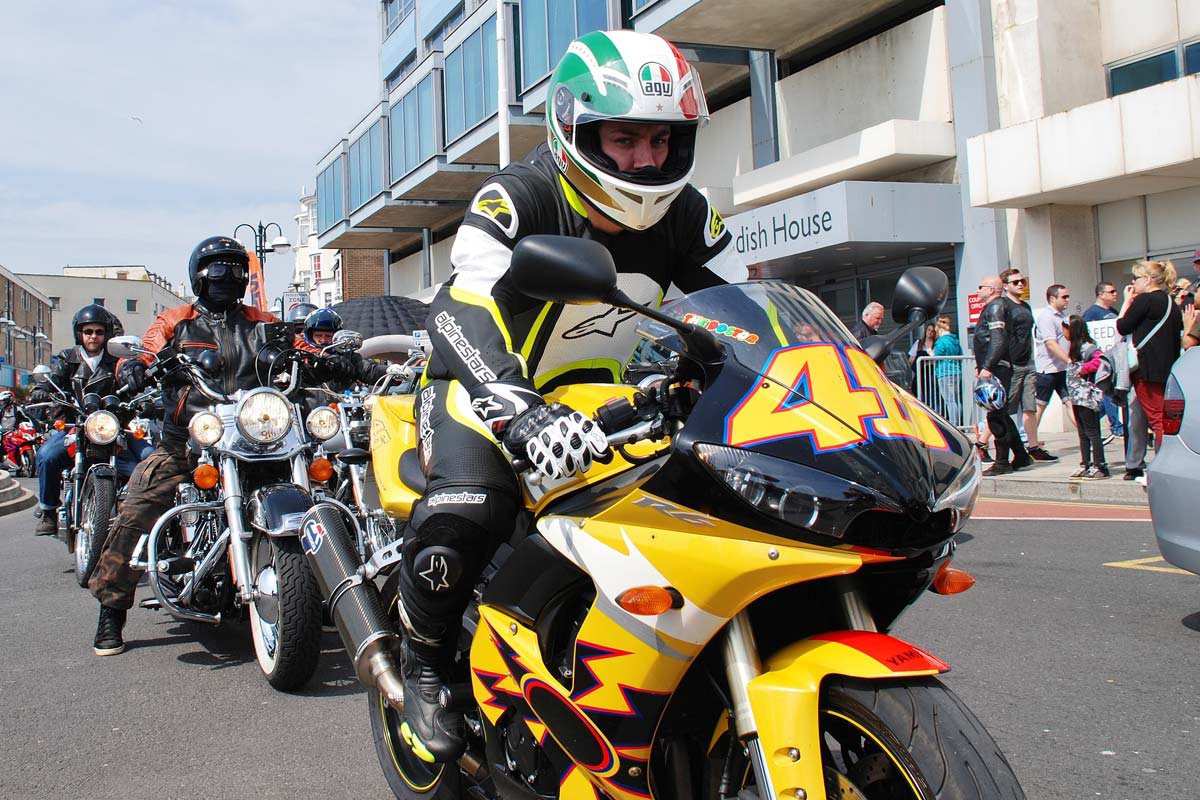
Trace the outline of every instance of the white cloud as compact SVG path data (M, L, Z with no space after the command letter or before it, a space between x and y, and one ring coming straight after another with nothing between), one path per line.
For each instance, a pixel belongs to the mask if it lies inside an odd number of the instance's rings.
M191 247L203 237L232 230L239 222L275 221L293 240L301 186L314 187L316 163L378 99L378 3L317 0L139 0L66 4L5 3L0 18L6 46L0 49L0 94L9 113L0 129L0 263L15 271L56 272L67 263L143 263L174 281L183 280ZM268 285L281 287L290 273L291 255L268 259Z

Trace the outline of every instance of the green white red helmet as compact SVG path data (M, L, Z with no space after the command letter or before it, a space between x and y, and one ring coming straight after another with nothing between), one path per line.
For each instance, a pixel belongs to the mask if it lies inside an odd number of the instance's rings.
M546 121L549 145L558 167L572 188L605 216L627 228L641 231L661 220L694 171L696 131L707 120L708 111L699 75L671 43L656 35L625 30L591 32L573 41L554 71L548 84ZM661 170L624 172L600 149L596 123L608 120L670 124L669 155Z

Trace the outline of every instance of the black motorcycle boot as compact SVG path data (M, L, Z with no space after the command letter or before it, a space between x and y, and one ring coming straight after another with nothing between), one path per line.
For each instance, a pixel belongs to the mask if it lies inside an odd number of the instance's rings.
M428 649L419 645L415 649L406 638L402 656L405 720L401 727L401 734L417 757L429 763L454 763L461 757L466 748L465 722L462 712L442 706L443 689L447 686L443 659L424 651Z
M34 532L36 536L56 535L58 531L58 511L56 507L52 509L40 509L38 514L39 520Z
M126 649L122 636L123 627L126 621L127 613L125 609L115 609L101 605L97 630L93 648L94 653L98 656L107 656L120 654Z

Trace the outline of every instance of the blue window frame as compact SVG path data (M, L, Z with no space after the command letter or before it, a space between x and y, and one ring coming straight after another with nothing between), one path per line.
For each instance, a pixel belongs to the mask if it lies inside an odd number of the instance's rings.
M403 18L404 19L414 8L415 0L384 0L386 19L386 31L385 35L392 32Z
M659 1L657 0L632 0L632 13L636 14Z
M319 174L317 181L317 204L318 232L323 233L344 218L343 183L343 157L338 157L334 162Z
M390 135L389 150L391 163L390 182L395 183L435 154L435 105L433 101L432 73L424 78L405 96L393 104L389 113L390 123Z
M353 211L377 195L382 191L382 121L377 121L358 139L349 147L349 176L350 196L349 209Z
M445 89L444 96L447 142L452 141L497 111L496 21L494 14L445 58Z
M1200 41L1186 46L1184 52L1184 71L1185 75L1191 75L1200 73Z
M1133 62L1115 67L1109 69L1110 98L1178 78L1180 76L1177 48Z
M607 0L526 0L521 4L520 27L522 46L522 71L524 78L523 87L527 88L541 81L564 54L571 40L587 32L609 28Z

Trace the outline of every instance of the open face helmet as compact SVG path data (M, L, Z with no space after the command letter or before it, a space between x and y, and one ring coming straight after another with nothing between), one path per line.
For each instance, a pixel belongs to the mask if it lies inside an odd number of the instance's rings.
M83 340L81 332L85 325L102 325L105 331L105 343L114 336L114 325L115 317L102 306L95 304L89 304L79 309L72 318L72 325L75 344L82 346Z
M550 149L558 168L571 187L606 217L628 229L643 230L661 220L694 171L697 127L707 122L708 111L699 75L671 43L656 35L625 30L591 32L574 40L553 72L548 86L545 118ZM608 120L669 125L669 153L662 167L624 171L600 148L599 124Z
M318 343L315 338L317 333L327 333L331 341L333 334L342 329L342 321L340 315L328 307L314 311L304 320L304 339L311 345L319 347L329 343L328 341Z
M1006 391L998 379L993 376L978 379L974 392L975 403L981 408L992 411L1002 410L1006 405Z

